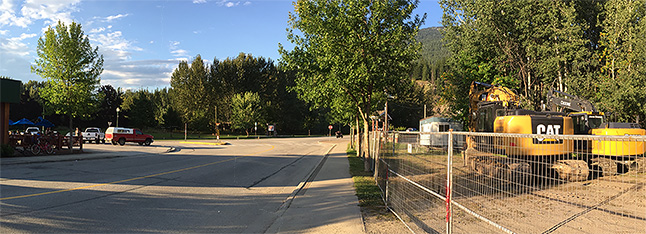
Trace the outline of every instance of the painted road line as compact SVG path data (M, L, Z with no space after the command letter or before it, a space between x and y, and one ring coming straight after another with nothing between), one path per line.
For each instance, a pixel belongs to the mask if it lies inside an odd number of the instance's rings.
M230 143L226 142L193 142L185 141L181 141L178 143L187 144L191 144L208 145L226 145Z
M230 161L237 159L239 157L234 157L229 159L228 159L210 163L199 165L191 167L174 170L150 175L121 180L112 182L97 184L86 186L47 192L32 194L23 195L8 197L0 198L0 201L32 197L53 194L66 192L78 190L86 189L108 185L115 184L153 177L158 176L170 174L194 169L203 167L217 164ZM273 150L275 148L272 144L270 149L250 154L244 155L245 156L251 156L259 154Z

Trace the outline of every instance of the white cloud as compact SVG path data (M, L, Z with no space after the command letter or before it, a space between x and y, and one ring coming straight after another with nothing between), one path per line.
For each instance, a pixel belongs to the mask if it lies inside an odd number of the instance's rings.
M14 7L14 6L11 0L2 0L2 2L0 4L0 11L9 11L13 9Z
M47 29L48 25L56 24L59 20L67 24L72 22L74 13L81 7L80 0L0 0L0 74L24 81L42 79L37 75L32 73L30 68L35 58L35 42L39 34L36 29L43 25ZM123 13L91 18L89 22L84 23L93 47L98 45L100 53L104 55L104 72L101 76L102 84L108 84L129 89L147 87L167 87L172 73L179 63L178 58L166 60L150 60L130 61L134 53L144 50L136 46L136 41L131 40L121 31L114 29L111 23L122 20L132 14ZM183 55L182 50L176 48L172 50L178 55ZM25 29L8 28L10 27L19 27ZM175 46L180 46L178 41ZM156 42L150 40L151 44Z
M243 5L246 6L253 4L251 3L253 2L246 1L246 3L245 1Z
M142 51L143 49L133 45L134 43L124 38L121 31L115 31L113 32L109 32L102 34L95 33L89 35L90 40L92 41L94 45L98 45L100 52L104 54L105 60L128 60L130 57L132 51Z
M117 14L119 15L110 16L106 17L105 20L106 22L110 22L116 19L117 19L121 18L126 17L130 14Z
M204 0L193 0L194 5L195 4L200 4L205 3L208 1Z
M30 68L33 58L29 55L32 53L28 43L24 41L38 36L35 34L30 34L22 33L20 36L7 38L3 37L0 37L0 74L12 78L24 81L40 79L39 77L31 72Z
M20 9L20 14L17 13L18 6L15 5L12 0L2 0L0 7L0 26L8 25L25 28L32 24L36 20L45 20L45 24L49 25L59 21L59 20L68 24L72 22L71 13L78 11L76 6L81 0L26 0Z
M72 21L71 13L79 10L75 7L81 0L26 0L21 10L22 16L34 20L44 19L46 24L52 24L60 20L61 21L67 24L71 23Z
M170 52L171 54L172 52L173 56L178 57L187 57L188 55L188 51L181 49L177 49L179 50L174 50Z
M23 40L35 37L38 35L36 34L28 34L22 33L19 37L7 38L0 38L0 51L2 51L2 54L11 54L24 57L27 57L30 53L29 51L30 49L27 44L23 42Z
M30 24L30 20L24 17L20 17L16 15L15 10L15 6L11 0L2 0L2 3L0 3L0 26L7 25L12 26L16 26L20 27L25 28Z
M102 32L106 30L106 28L102 27L98 28L91 29L89 33L91 34L98 33Z
M178 65L179 61L175 59L171 59L167 60L149 60L127 61L123 61L104 65L104 71L101 77L101 84L110 84L116 87L121 87L127 89L134 89L146 87L167 87L170 81L170 77L173 71Z
M229 7L234 7L240 5L240 1L234 1L236 2L232 1L223 0L216 3L218 4L216 5L228 7L231 8Z
M188 52L187 50L181 49L179 48L180 42L176 41L170 41L169 46L170 53L174 55L172 56L179 57L188 57Z

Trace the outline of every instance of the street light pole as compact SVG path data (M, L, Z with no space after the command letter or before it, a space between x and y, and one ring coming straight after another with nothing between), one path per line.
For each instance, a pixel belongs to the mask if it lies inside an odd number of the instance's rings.
M119 127L119 115L120 109L118 106L116 109L117 114L116 127Z

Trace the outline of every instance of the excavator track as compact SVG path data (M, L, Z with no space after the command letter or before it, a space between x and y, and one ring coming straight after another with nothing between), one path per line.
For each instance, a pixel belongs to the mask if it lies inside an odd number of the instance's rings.
M589 170L587 162L582 160L558 160L552 164L551 168L555 170L557 174L559 179L564 180L570 182L584 181L588 179L589 174Z
M504 155L483 152L469 147L465 152L465 159L467 166L470 170L479 174L485 175L503 180L512 181L520 181L538 173L542 169L531 169L537 165L541 166L542 162L533 165L523 160L514 158L510 158ZM584 181L588 179L590 172L587 162L582 160L556 160L549 163L549 167L555 172L558 179L570 182Z
M509 158L494 154L478 151L472 148L469 148L464 152L465 154L467 165L469 169L480 174L487 175L491 177L507 181L519 181L531 174L532 172L530 164L521 161L517 159Z

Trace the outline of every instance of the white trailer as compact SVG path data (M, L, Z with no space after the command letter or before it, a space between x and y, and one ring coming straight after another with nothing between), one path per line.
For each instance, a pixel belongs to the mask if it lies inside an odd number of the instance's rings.
M463 131L462 124L449 118L439 117L430 117L420 120L420 145L432 147L448 147L448 134L440 134L444 132L448 132L451 128L454 131ZM456 148L460 147L464 144L465 140L465 135L453 135L453 144Z

